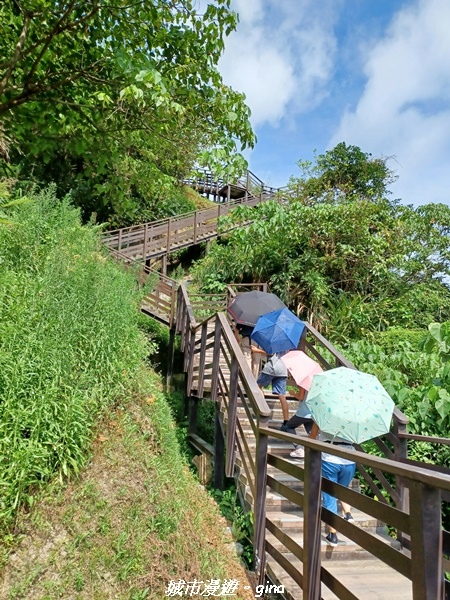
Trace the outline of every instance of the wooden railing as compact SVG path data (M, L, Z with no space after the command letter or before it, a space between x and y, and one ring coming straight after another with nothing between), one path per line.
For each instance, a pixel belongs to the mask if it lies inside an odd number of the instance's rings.
M215 486L221 487L223 474L232 477L236 468L236 457L239 456L240 472L244 474L249 487L255 525L254 542L256 565L261 583L268 570L267 560L270 556L303 590L303 597L312 600L320 600L322 583L342 600L357 600L356 596L334 575L321 564L321 521L331 526L411 582L413 600L443 600L445 588L450 593L444 578L444 569L450 570L450 564L442 555L450 553L450 534L442 530L440 502L450 494L450 478L444 473L434 471L424 464L419 466L407 464L407 440L418 437L406 433L407 418L396 410L392 432L374 441L385 456L379 457L360 451L350 453L339 447L307 438L294 436L269 428L271 410L240 350L226 316L219 313L200 322L196 321L186 288L182 284L178 290L176 329L181 335L181 348L184 355L184 368L187 375L187 394L200 398L208 394L216 404L215 469ZM394 528L404 547L409 549L409 554L387 544L368 531L362 529L321 507L322 490ZM304 536L302 546L265 516L267 488L276 492L304 510ZM373 498L321 478L321 455L323 451L358 462L358 468L370 490ZM326 368L337 366L354 367L319 333L308 324L299 345ZM303 444L306 454L304 468L271 452L269 442L271 438ZM294 490L268 474L268 465L304 482L304 492ZM268 540L269 533L293 555L299 564L289 559ZM195 397L190 414L190 432L195 432L196 406ZM256 444L250 444L248 431L244 429L242 417L248 422ZM433 442L450 443L447 439L433 438ZM244 409L244 418L237 410L238 406Z
M268 488L284 496L304 511L304 538L302 547L291 539L263 514L257 519L257 523L264 523L264 530L274 535L302 564L302 571L270 543L264 540L265 534L259 535L259 554L264 561L266 552L303 588L304 598L320 599L322 582L340 598L355 600L355 596L334 575L321 565L320 551L321 521L328 524L412 582L413 600L441 600L444 596L444 570L449 568L448 560L443 561L444 541L448 552L449 533L442 531L441 514L441 496L450 492L450 481L449 477L422 467L414 467L389 459L377 457L358 452L348 452L341 448L306 438L301 438L300 442L305 448L304 468L266 451L267 462L260 467L265 471ZM387 477L405 480L410 496L410 509L400 509L321 478L321 455L323 451L354 461L368 469L382 473ZM410 556L378 539L371 533L362 529L321 507L321 494L322 490L375 518L408 535L410 539ZM272 465L284 473L297 477L304 482L304 493L294 491L267 474L267 465ZM299 438L264 427L259 427L257 452L261 453L260 446L267 448L269 438L276 438L299 443ZM264 497L258 500L257 509L264 512Z
M172 328L174 322L176 302L176 295L179 283L175 280L146 265L145 263L139 260L134 260L125 254L117 250L110 250L111 255L116 261L120 262L128 269L133 271L142 287L146 286L151 288L144 295L141 305L142 312L149 315Z
M182 183L187 185L208 196L212 195L215 202L230 201L233 193L243 195L246 193L257 195L261 193L267 193L274 194L278 192L278 188L266 185L262 180L249 170L247 170L244 176L237 179L231 180L216 176L212 172L207 169L200 169L192 176L183 180Z
M150 313L165 312L167 325L173 322L176 293L177 301L175 327L181 338L187 394L200 398L207 394L215 403L215 485L221 488L224 474L231 477L237 468L237 456L249 487L249 500L254 512L254 544L256 564L260 583L271 568L268 559L276 562L303 590L303 598L319 600L323 584L342 600L358 600L341 580L321 564L320 542L322 522L331 526L411 582L413 600L441 600L450 596L450 586L444 579L444 571L450 571L450 533L441 529L441 502L450 500L450 470L440 466L414 462L408 458L408 441L423 441L440 445L450 445L449 439L407 433L407 417L395 409L392 429L387 435L373 440L384 456L378 457L363 452L360 446L355 454L308 438L297 437L269 428L271 410L242 354L226 316L221 311L236 292L236 287L229 288L226 295L199 296L190 298L185 286L158 274L159 282L146 299L153 304ZM391 547L369 532L320 507L322 489L332 495L393 528L403 548ZM302 546L266 516L266 496L269 488L304 510L304 536ZM367 496L321 478L321 452L325 451L355 461L372 497ZM307 324L299 346L326 369L338 366L354 368L312 325ZM304 445L306 456L304 467L276 455L269 447L272 438ZM303 491L294 490L268 474L268 465L303 482ZM190 436L195 437L196 405L194 400L190 414ZM144 283L153 270L141 265L140 281ZM273 543L269 535L293 555L289 560ZM255 444L250 443L248 432L244 429L243 418L248 421ZM116 258L129 262L128 255L115 252ZM196 446L201 449L203 441L196 436ZM244 408L244 418L237 410Z
M241 204L249 206L255 206L260 203L272 199L272 195L266 192L262 192L258 195L252 195L248 194L244 197L225 204L212 205L212 207L179 215L169 218L107 232L103 236L103 241L111 250L119 252L131 259L145 260L163 256L172 251L188 247L213 238L219 234L218 225L219 218L228 214L230 210Z
M242 459L253 499L261 495L262 480L257 481L258 470L253 451L249 447L236 410L238 400L242 403L252 429L255 434L259 426L266 425L271 415L271 411L244 358L226 316L222 312L200 323L196 322L187 292L184 286L180 286L178 293L176 329L181 335L181 349L184 354L184 366L187 377L187 393L191 394L195 384L196 394L201 398L207 386L212 398L216 403L216 429L222 426L219 406L224 405L227 426L226 449L224 454L223 435L216 435L216 464L215 469L216 485L220 488L220 480L225 472L230 478L234 472L236 448ZM226 464L220 462L226 455Z

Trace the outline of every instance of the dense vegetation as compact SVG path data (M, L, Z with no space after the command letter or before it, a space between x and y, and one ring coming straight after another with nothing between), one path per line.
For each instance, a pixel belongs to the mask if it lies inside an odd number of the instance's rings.
M10 549L7 536L0 548L0 582L3 598L106 598L115 597L136 600L159 600L164 599L170 580L205 581L209 579L225 580L235 578L241 582L236 600L249 600L255 596L250 590L244 590L245 573L233 551L234 545L216 505L197 481L180 455L177 434L159 376L147 370L139 375L139 386L132 398L125 398L114 407L97 423L90 461L78 476L61 485L56 481L45 489L33 510L20 516L16 530L20 531L20 541L14 549L14 558L2 565ZM235 509L228 494L228 510ZM246 522L240 512L239 526Z
M58 471L63 475L80 470L98 415L131 390L137 372L147 352L146 341L137 328L139 294L132 274L125 273L106 257L94 226L81 226L78 210L70 206L68 200L58 201L53 188L30 197L31 202L7 209L12 226L0 226L0 524L9 524L20 503L33 504L33 487L52 478Z
M230 10L230 0L215 0L203 5L203 12L190 0L139 0L131 3L125 0L16 0L0 3L0 21L3 25L0 50L0 174L41 183L55 182L60 197L72 190L73 201L82 207L86 219L94 212L101 221L109 219L114 225L161 217L165 203L169 204L169 214L173 213L179 191L177 182L187 175L194 165L210 166L218 172L226 167L229 173L240 172L246 166L239 150L253 145L254 139L243 95L224 85L216 66L224 46L224 38L236 27L237 15Z
M392 394L397 405L410 416L412 430L437 435L448 434L450 407L450 385L448 359L450 308L450 251L449 246L450 208L445 205L406 206L387 198L387 187L393 176L384 159L374 159L360 149L342 144L318 158L314 165L302 163L303 177L291 179L290 186L292 194L254 208L241 207L227 218L226 224L253 221L250 225L233 231L211 246L211 252L193 269L196 280L207 291L216 292L228 281L266 281L301 317L310 321L343 351L360 368L378 375ZM421 448L424 459L436 459L431 448Z

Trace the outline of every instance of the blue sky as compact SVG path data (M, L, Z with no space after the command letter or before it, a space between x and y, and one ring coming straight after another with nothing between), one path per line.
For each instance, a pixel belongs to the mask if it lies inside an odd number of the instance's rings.
M252 112L252 122L258 138L256 148L246 156L251 170L267 183L276 186L286 185L290 175L300 174L296 162L300 159L312 159L315 151L322 153L342 141L360 146L362 150L377 156L391 157L388 163L399 178L391 188L393 197L415 205L431 202L450 203L450 0L232 0L232 6L240 15L238 29L227 39L225 52L219 66L226 83L245 93Z

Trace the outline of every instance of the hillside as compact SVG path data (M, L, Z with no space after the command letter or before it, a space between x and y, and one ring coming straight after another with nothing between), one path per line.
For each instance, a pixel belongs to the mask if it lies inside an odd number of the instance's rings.
M164 597L170 580L201 581L220 579L222 583L232 579L240 581L238 597L244 600L255 597L243 586L250 586L244 570L233 552L233 543L215 503L198 483L181 457L170 412L156 375L147 376L140 395L125 403L121 403L97 426L89 462L79 477L62 486L57 480L42 493L35 508L30 512L23 511L18 518L15 532L20 542L17 547L12 547L0 574L0 598L4 600L24 598L32 600L61 598L94 599L118 598L159 600Z

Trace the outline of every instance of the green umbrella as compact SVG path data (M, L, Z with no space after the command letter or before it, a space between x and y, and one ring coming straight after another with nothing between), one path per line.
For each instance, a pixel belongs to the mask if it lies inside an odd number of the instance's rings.
M372 375L344 367L339 367L314 376L306 401L315 422L323 432L346 439L354 443L360 443L387 433L390 429L390 425L394 407L394 402L377 378Z

